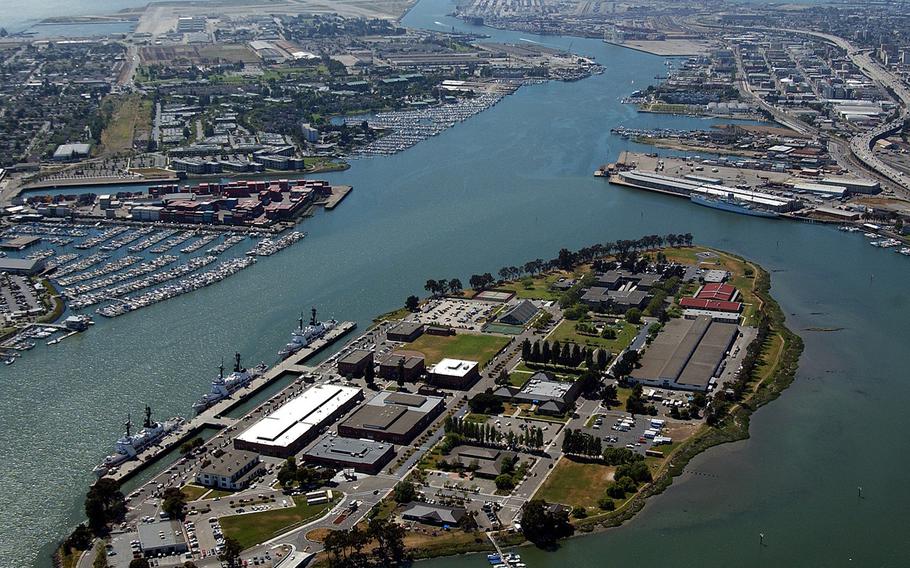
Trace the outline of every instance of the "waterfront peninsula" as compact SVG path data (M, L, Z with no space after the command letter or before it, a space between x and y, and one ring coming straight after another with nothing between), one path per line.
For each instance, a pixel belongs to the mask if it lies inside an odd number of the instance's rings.
M770 293L770 274L755 263L719 250L692 245L692 236L675 234L606 243L502 268L497 275L483 274L426 281L427 298L408 297L404 308L378 318L373 326L321 363L306 367L308 342L321 341L320 348L342 337L315 314L293 332L304 349L263 376L264 380L235 390L217 409L167 434L166 448L151 458L139 452L104 470L86 497L87 524L80 526L58 551L64 566L89 566L99 557L115 568L145 558L165 566L189 561L199 566L252 562L267 566L297 565L313 559L318 566L396 565L414 558L487 551L493 563L521 566L520 554L504 551L526 542L548 548L564 537L620 524L640 510L646 499L664 490L694 456L712 446L748 437L749 414L779 395L793 379L803 342L785 326L783 314ZM161 471L124 495L118 487L139 471L135 464ZM256 394L271 381L283 386L268 397ZM198 436L202 425L221 429L207 440ZM141 436L162 424L147 418ZM230 411L243 401L243 414Z

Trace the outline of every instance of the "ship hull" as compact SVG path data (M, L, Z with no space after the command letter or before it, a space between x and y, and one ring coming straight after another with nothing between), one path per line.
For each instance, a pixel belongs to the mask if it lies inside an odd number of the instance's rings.
M690 195L691 202L701 206L728 212L744 215L765 218L775 219L779 218L779 214L772 211L758 210L745 207L725 201L708 199L697 195Z

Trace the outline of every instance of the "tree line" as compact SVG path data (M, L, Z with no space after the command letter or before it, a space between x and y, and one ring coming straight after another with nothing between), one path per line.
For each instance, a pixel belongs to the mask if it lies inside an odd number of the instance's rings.
M614 256L623 260L642 251L664 247L691 246L694 239L692 233L676 234L671 233L664 235L648 235L632 240L619 240L591 245L574 251L566 248L561 248L555 258L547 260L538 258L519 265L504 266L497 271L500 281L515 280L524 276L533 276L556 269L570 270L580 263L592 262ZM442 296L448 294L460 294L463 290L459 278L426 281L424 288L434 296ZM470 275L468 282L471 288L478 291L487 289L498 282L491 272Z
M444 430L447 436L443 441L442 448L444 454L460 443L466 441L492 445L504 445L509 448L525 447L538 450L544 446L544 439L543 430L539 427L530 427L522 430L518 433L509 430L504 433L494 426L490 424L468 421L458 417L448 416L444 422Z
M591 349L586 346L581 346L573 342L567 342L560 344L558 340L551 342L547 340L537 340L532 343L526 338L522 344L522 357L525 361L533 363L561 365L571 367L578 367L584 362L588 368L605 369L609 359L609 353L604 349Z

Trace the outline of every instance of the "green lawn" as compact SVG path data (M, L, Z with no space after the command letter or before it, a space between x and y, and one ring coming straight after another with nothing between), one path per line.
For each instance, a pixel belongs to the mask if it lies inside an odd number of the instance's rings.
M419 351L424 354L428 366L436 363L445 358L451 358L478 361L482 367L501 349L509 342L508 338L493 335L479 334L459 334L452 336L439 336L424 334L412 343L406 345L404 349Z
M181 488L181 492L186 496L187 501L194 501L199 499L210 490L207 488L192 484L187 484Z
M516 370L509 374L510 383L512 386L521 387L529 380L533 373L532 371Z
M555 273L552 274L519 280L506 283L497 287L497 289L515 292L518 298L549 300L558 300L561 293L551 290L551 285L561 277L571 277L570 273Z
M220 522L225 535L237 539L244 549L264 542L295 526L322 516L335 502L307 506L305 497L297 498L297 505L293 507L277 508L262 512L221 517Z
M615 467L596 463L583 463L574 461L566 457L562 457L559 461L550 475L534 496L535 499L543 499L551 503L561 503L569 506L596 507L598 501L612 481L612 477Z
M233 491L217 489L213 489L206 495L206 499L213 499L221 497L226 497L234 495L236 493Z
M595 336L584 335L577 332L575 328L576 321L567 320L563 320L548 338L551 342L555 340L561 343L569 341L588 346L606 348L614 354L629 346L637 334L637 327L624 321L620 323L622 330L618 331L616 339L607 339Z

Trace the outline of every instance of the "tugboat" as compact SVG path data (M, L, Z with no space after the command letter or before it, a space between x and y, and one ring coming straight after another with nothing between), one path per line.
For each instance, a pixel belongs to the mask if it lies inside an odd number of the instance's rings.
M242 367L240 354L235 352L235 365L232 373L225 378L223 360L219 368L219 376L211 382L211 390L191 406L197 415L218 402L228 397L239 389L247 385L256 377L262 374L267 368L263 363L251 370Z
M173 417L163 423L151 420L151 408L145 405L145 418L143 422L143 428L136 434L132 434L132 423L129 413L125 424L125 434L115 442L115 453L108 456L97 466L92 470L98 477L102 477L117 466L129 460L137 458L141 453L161 440L169 433L180 429L186 420L181 417Z
M310 321L308 325L304 326L304 320L302 314L298 321L299 323L298 328L293 331L291 336L291 340L278 354L280 358L285 359L324 335L333 328L337 326L338 322L334 319L327 320L321 322L317 321L317 312L316 308L312 308Z

